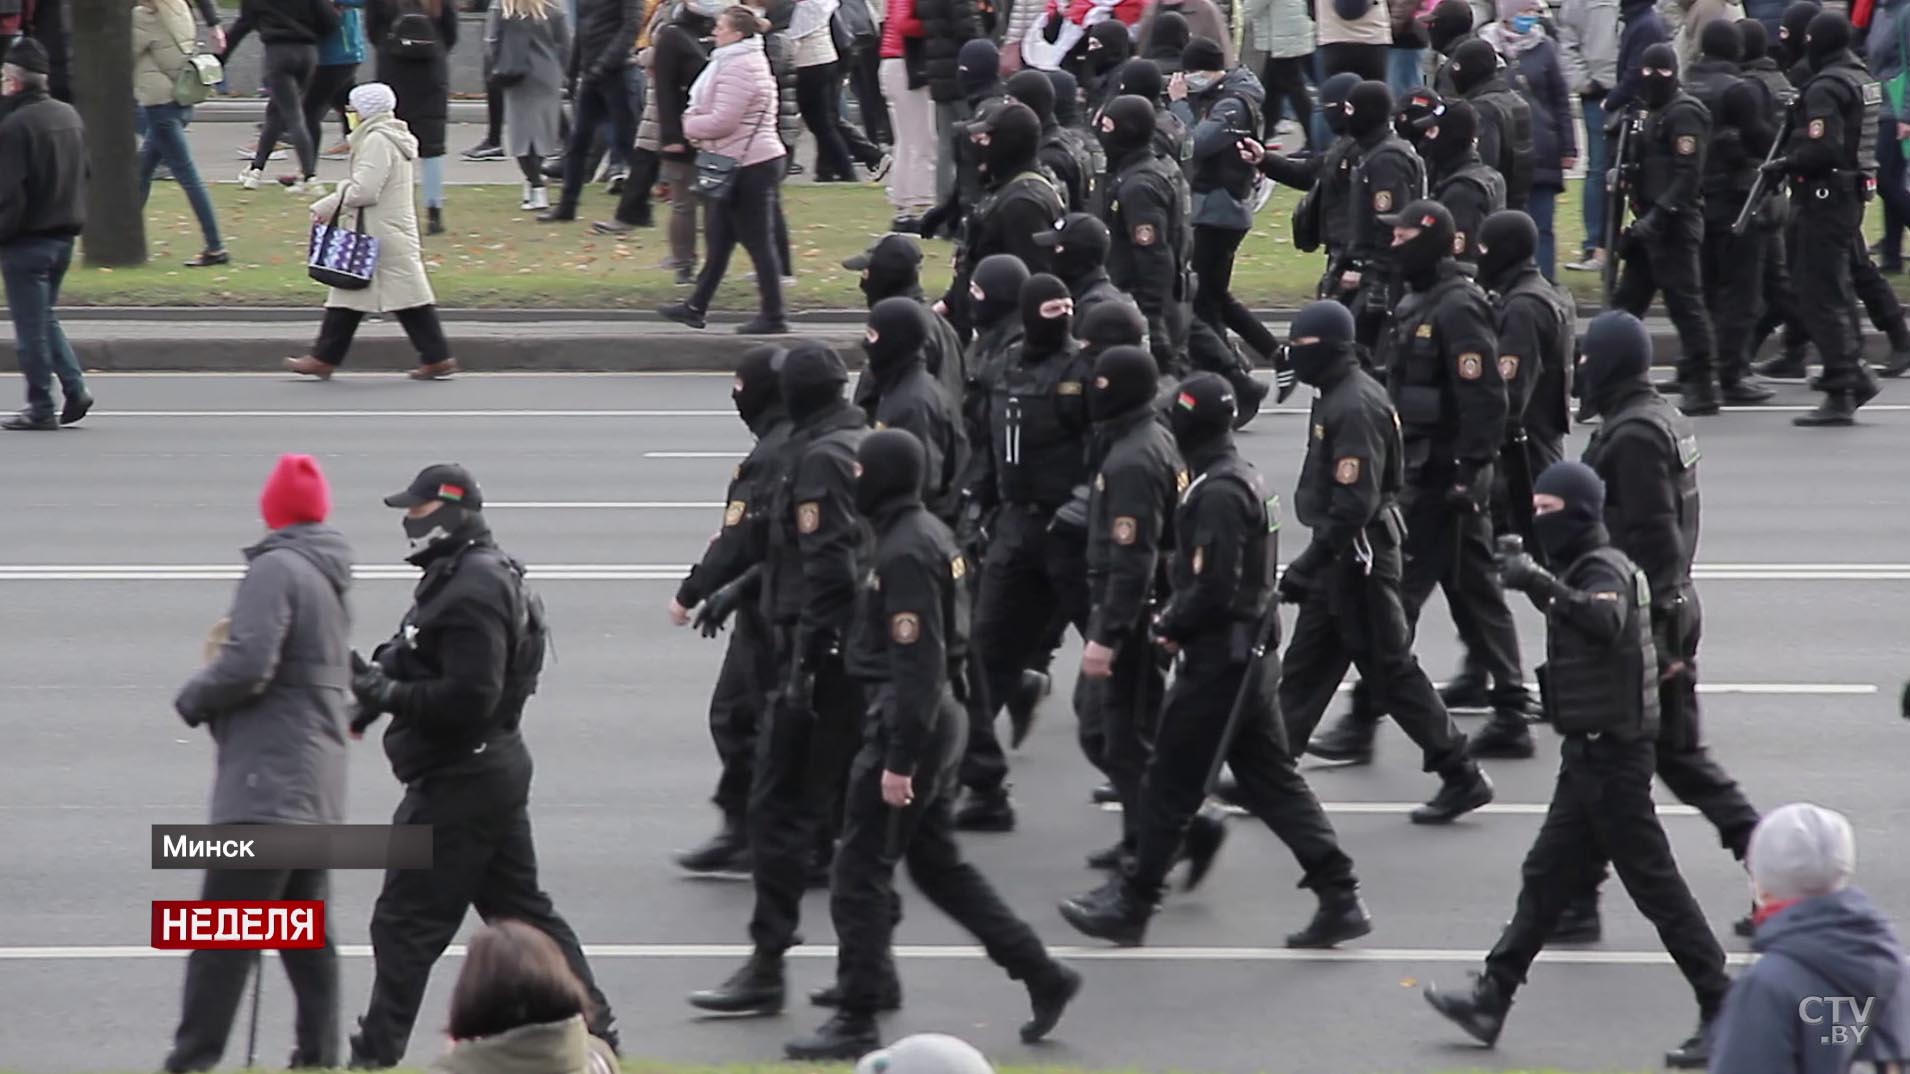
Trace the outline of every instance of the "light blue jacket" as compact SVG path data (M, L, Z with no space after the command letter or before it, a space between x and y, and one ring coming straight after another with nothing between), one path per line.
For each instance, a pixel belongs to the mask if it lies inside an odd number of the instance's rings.
M368 47L363 21L364 0L334 0L340 16L338 29L320 44L318 64L322 66L338 66L364 63L367 55Z

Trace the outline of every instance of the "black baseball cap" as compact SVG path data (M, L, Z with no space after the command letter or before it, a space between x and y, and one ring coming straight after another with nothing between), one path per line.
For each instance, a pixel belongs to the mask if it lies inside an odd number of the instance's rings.
M1111 241L1106 226L1098 217L1085 213L1071 213L1056 223L1054 229L1036 233L1031 237L1037 245L1046 248L1053 248L1063 245L1090 242L1098 235L1101 247L1105 249Z
M844 269L858 272L866 270L879 263L911 267L920 266L923 256L919 243L914 237L902 232L893 232L885 235L863 252L844 259L841 264Z
M389 507L407 509L436 500L451 503L473 511L482 510L482 493L467 469L457 464L435 464L422 470L404 490L386 497L383 502Z

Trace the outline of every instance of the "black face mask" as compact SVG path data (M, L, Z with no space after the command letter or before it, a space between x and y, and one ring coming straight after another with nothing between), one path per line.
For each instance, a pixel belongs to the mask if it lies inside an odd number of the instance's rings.
M1149 146L1154 135L1155 117L1151 104L1137 96L1125 95L1115 99L1104 111L1101 122L1097 124L1097 135L1111 163L1120 160Z
M920 503L926 468L925 453L913 434L900 430L879 430L866 437L858 449L857 458L858 473L854 493L855 506L858 512L866 517L889 505Z
M800 344L785 356L780 376L780 392L793 421L802 425L843 402L842 388L847 382L847 370L840 356L827 346L818 344Z
M1109 349L1096 360L1093 379L1088 398L1088 407L1091 420L1101 422L1126 416L1151 404L1157 391L1159 374L1156 362L1148 352L1137 347L1124 346Z
M1671 101L1678 91L1679 83L1675 77L1647 76L1641 80L1640 97L1648 107L1655 109L1664 107Z
M1298 380L1311 386L1320 387L1324 385L1328 373L1344 364L1344 359L1353 353L1353 344L1344 341L1323 340L1308 344L1288 344L1286 350L1287 362Z
M1072 301L1065 285L1052 276L1036 276L1023 286L1020 296L1020 312L1024 336L1024 355L1033 358L1045 357L1062 349L1070 338L1072 323Z
M402 526L410 548L409 561L420 563L435 557L442 548L459 540L469 517L468 509L454 504L446 503L431 514L420 518L404 517Z
M1574 515L1569 504L1565 509L1535 515L1532 521L1534 535L1549 562L1562 565L1573 560L1585 544L1593 538L1597 528L1596 524L1588 525Z
M1071 244L1056 248L1053 260L1055 273L1063 279L1071 281L1083 279L1103 267L1105 262L1104 253L1084 243Z
M1422 227L1415 237L1402 244L1392 247L1391 254L1403 277L1410 283L1422 288L1430 284L1434 278L1441 263L1451 254L1453 234L1449 228Z
M920 359L926 335L924 322L925 312L913 299L893 297L878 302L871 312L863 345L872 372L879 377L884 377Z
M977 328L987 329L1018 315L1020 290L1029 277L1025 268L1018 259L1007 257L1000 261L991 256L978 265L970 283L971 316Z

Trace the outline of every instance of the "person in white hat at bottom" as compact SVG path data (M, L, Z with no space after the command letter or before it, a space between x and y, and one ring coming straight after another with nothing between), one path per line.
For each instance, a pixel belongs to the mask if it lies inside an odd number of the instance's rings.
M920 1033L902 1039L887 1047L866 1055L858 1061L853 1074L995 1074L995 1070L986 1058L972 1045L956 1037L937 1033Z

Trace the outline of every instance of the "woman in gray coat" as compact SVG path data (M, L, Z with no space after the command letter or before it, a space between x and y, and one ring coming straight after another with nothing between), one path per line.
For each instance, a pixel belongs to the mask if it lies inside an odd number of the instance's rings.
M525 181L522 210L541 210L549 207L543 167L544 156L560 150L561 96L571 39L564 13L557 0L502 0L488 10L485 37L486 57L491 83L503 91L506 151L518 162Z

